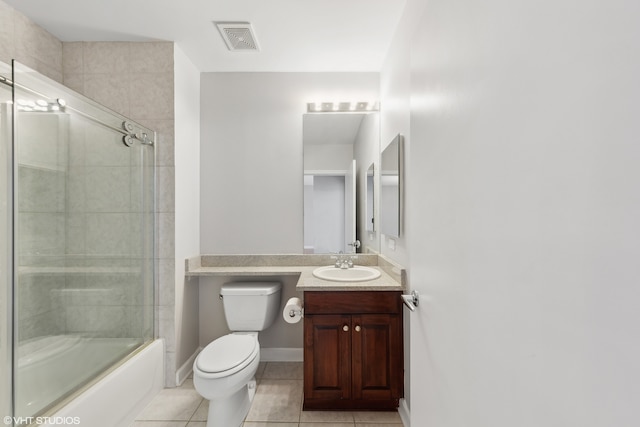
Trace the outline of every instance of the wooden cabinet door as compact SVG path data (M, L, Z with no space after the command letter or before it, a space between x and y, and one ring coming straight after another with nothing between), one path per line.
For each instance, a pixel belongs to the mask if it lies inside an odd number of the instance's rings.
M365 314L352 316L352 399L381 400L397 399L402 397L402 368L403 364L402 329L399 315L389 314Z
M305 379L304 386L305 399L349 399L351 391L351 315L309 315L304 317L304 375Z

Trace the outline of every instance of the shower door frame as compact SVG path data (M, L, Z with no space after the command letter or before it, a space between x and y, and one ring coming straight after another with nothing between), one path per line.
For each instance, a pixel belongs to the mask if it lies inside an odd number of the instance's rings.
M0 360L4 372L0 387L4 387L1 395L5 395L7 400L0 403L1 414L6 425L13 425L12 421L6 423L8 416L14 417L14 405L13 370L14 363L13 338L13 319L14 315L13 302L14 264L15 264L14 255L13 190L14 181L13 158L13 111L7 104L0 107L5 109L5 123L9 128L5 130L0 127L0 132L6 132L6 147L0 147L5 152L4 165L0 165L0 171L4 176L6 183L4 196L6 205L5 213L6 217L4 222L0 227L5 228L6 238L4 243L6 251L4 262L6 270L3 274L5 282L5 288L0 290L4 295L5 311L0 339L0 343L4 342L6 347L2 349ZM0 91L8 90L9 99L13 99L11 76L11 67L6 64L0 62ZM2 135L0 135L0 142L2 142ZM0 154L0 160L4 156ZM2 117L0 112L0 121Z

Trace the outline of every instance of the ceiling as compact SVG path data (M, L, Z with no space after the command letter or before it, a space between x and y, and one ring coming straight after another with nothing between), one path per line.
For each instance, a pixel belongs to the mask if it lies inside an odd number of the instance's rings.
M3 0L63 41L175 41L201 72L376 72L380 69L404 7L406 0L133 0ZM260 48L259 52L230 52L212 21L247 21L251 23Z

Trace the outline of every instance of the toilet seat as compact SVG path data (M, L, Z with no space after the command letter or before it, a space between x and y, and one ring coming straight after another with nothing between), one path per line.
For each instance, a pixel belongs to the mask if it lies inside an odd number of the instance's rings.
M208 378L229 376L241 370L252 362L255 358L259 351L259 347L257 336L248 334L229 334L215 340L206 346L198 356L196 362L197 369L206 374Z

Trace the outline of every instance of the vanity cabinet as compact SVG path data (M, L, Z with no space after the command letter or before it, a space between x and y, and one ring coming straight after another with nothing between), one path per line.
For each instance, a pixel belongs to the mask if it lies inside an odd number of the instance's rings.
M401 292L389 291L311 291L304 294L304 410L331 409L335 410L346 409L391 410L398 407L399 398L403 397L403 344Z

